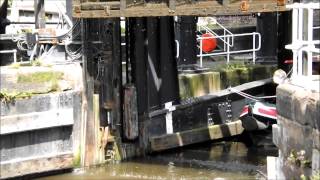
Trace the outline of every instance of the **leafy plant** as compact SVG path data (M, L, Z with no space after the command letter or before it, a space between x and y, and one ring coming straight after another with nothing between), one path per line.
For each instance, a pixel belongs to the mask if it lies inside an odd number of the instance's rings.
M2 90L4 91L0 91L0 101L4 103L9 103L13 102L17 99L19 99L30 98L32 95L32 93L28 92L10 92L12 93L5 91L7 90Z

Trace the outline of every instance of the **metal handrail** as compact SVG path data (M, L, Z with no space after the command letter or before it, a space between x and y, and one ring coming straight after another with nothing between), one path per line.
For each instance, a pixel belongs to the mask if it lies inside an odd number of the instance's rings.
M196 56L199 57L200 57L200 67L202 67L202 63L203 57L210 56L216 56L223 55L227 55L227 63L231 62L230 61L230 54L244 53L251 52L252 52L252 55L253 63L255 63L256 55L255 53L261 49L261 37L260 33L256 32L251 32L253 33L245 33L239 34L225 35L210 37L204 37L198 36L197 38L197 42L198 40L200 44L199 51L200 49L200 53ZM202 48L202 40L207 39L212 39L214 38L220 38L218 39L226 38L227 40L225 44L227 49L227 50L223 52L203 53ZM234 47L230 45L230 39L234 39L236 37L242 37L245 36L252 36L253 41L253 45L252 49L246 49L242 50L230 51L230 47ZM256 38L258 38L258 45L256 45Z
M0 54L11 53L13 53L14 57L14 63L18 62L17 61L17 50L15 49L11 49L13 50L0 50Z
M233 35L233 33L231 33L228 29L218 22L214 18L210 17L210 18L214 23L212 24L218 25L218 27L224 31L223 33L224 37L226 35ZM207 32L205 33L210 33L214 35L215 36L219 36L219 35L206 26L198 24L197 23L198 29L198 33L199 31L202 35L202 30L204 30ZM219 38L220 40L224 42L224 51L226 47L226 43L228 43L229 46L233 47L234 43L234 39L232 37L231 42L231 44L227 42L225 38Z
M320 28L318 26L314 26L313 22L314 14L314 9L320 9L320 5L317 3L293 3L295 4L285 6L289 9L292 9L292 44L286 45L286 49L292 50L293 56L292 73L290 82L295 85L301 86L305 88L312 89L319 91L318 82L312 82L315 76L319 75L313 75L313 53L320 54L320 49L314 45L320 44L320 40L314 40L313 31ZM303 62L306 58L307 65L306 70L304 67ZM305 59L302 53L306 53L306 57ZM305 30L304 26L308 27ZM306 33L307 38L304 37ZM305 15L307 11L307 17Z

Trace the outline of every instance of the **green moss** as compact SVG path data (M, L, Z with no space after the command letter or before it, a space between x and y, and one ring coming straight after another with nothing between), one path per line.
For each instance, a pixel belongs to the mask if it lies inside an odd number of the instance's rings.
M320 170L319 170L315 172L310 178L312 180L320 180Z
M61 79L62 79L63 75L63 73L61 72L54 72L50 71L52 72L37 72L29 74L19 74L18 77L18 83L37 83L52 82L56 82Z
M217 72L206 72L208 73L194 74L185 74L179 75L179 77L180 97L183 99L190 97L195 97L214 92L220 90L220 74Z
M209 70L211 71L206 73L192 74L180 74L179 79L180 97L183 99L190 97L195 97L214 92L219 90L228 88L230 86L234 87L248 82L269 78L271 78L273 73L276 69L276 66L264 65L256 65L246 64L242 62L237 63L223 64L217 65L213 68Z
M276 69L276 67L275 66L261 65L255 65L240 63L235 63L222 66L215 70L221 73L221 86L222 88L226 88L230 86L235 86L252 81L264 79L272 77L273 73Z
M0 90L0 101L4 103L9 103L13 102L17 99L19 99L30 98L32 95L32 93L26 92L7 92L6 90L2 90L1 92Z
M81 150L80 145L77 150L74 154L73 163L73 167L76 168L81 166Z
M15 69L19 69L21 65L19 64L21 63L13 63L8 67Z

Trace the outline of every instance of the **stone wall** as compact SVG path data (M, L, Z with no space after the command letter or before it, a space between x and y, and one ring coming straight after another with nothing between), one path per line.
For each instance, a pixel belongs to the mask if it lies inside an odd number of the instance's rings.
M0 104L0 123L1 127L0 132L0 179L5 178L16 177L38 173L50 172L58 170L70 169L80 164L81 138L82 100L82 74L81 65L76 64L49 66L44 67L42 66L1 67Z
M212 93L218 92L231 86L232 87L240 85L248 82L265 79L271 78L276 67L272 65L230 65L230 67L224 66L213 68L208 71L201 73L183 73L179 74L179 83L180 97L183 99L193 97L197 97Z
M310 177L315 178L319 178L320 172L320 96L319 92L315 92L296 86L288 84L284 84L277 87L277 100L278 122L277 124L273 126L273 138L274 142L279 149L279 156L277 159L277 165L279 168L276 176L280 179L285 178L301 179Z

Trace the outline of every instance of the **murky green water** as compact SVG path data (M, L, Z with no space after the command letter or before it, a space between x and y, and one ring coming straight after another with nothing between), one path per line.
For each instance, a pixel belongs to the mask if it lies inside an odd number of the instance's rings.
M104 165L99 167L92 168L84 170L76 170L73 172L60 175L46 177L41 179L131 179L149 179L153 180L170 179L212 179L216 180L227 179L265 179L266 169L266 155L276 155L277 149L273 146L264 144L263 146L247 146L241 142L227 141L229 142L223 142L207 143L176 150L151 155L143 158L139 158L124 162Z

